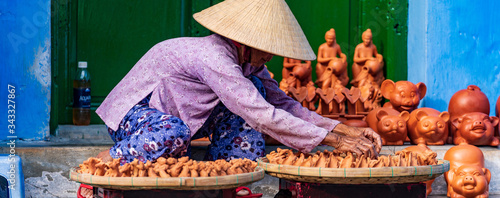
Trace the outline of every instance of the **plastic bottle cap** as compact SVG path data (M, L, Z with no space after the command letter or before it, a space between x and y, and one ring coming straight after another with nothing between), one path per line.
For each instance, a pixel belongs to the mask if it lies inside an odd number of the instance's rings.
M78 62L78 68L87 68L87 62L85 61L82 61Z

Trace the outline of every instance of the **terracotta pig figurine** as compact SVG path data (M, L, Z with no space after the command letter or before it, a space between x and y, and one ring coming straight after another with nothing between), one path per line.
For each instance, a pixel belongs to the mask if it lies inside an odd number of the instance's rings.
M439 145L443 145L447 140L449 132L448 129L448 122L450 116L448 112L440 112L434 109L425 107L414 110L410 115L408 122L408 135L410 139L413 144Z
M384 104L384 107L388 107L393 108L400 112L405 111L411 112L418 107L421 99L425 96L427 88L425 84L421 82L417 83L416 85L409 81L399 81L395 83L391 80L388 79L382 82L381 88L381 92L384 98L390 100Z
M454 172L450 177L452 190L450 193L451 197L479 198L485 198L489 196L489 184L491 177L491 173L488 169L480 167L476 165L463 165L455 170L449 170Z
M490 104L488 99L485 93L481 91L479 87L475 85L470 85L465 89L460 90L453 94L453 95L450 99L449 103L448 110L451 116L451 120L461 116L466 113L477 112L481 112L486 114L490 114Z
M444 160L448 160L450 163L450 170L444 173L444 177L448 187L447 196L451 197L452 194L457 194L453 190L452 184L453 182L454 174L459 172L457 170L460 166L469 165L477 166L481 168L485 168L484 163L484 156L482 152L478 147L464 143L459 145L451 147L444 155Z
M465 89L460 90L454 93L450 100L448 104L448 111L450 114L450 122L462 116L467 113L477 112L481 112L489 115L490 111L490 105L489 100L485 93L481 91L479 87L475 85L470 85ZM450 124L450 137L456 134L457 128L451 122ZM450 138L448 143L452 144L454 139Z
M409 118L409 114L407 111L399 112L391 108L382 107L373 110L369 112L366 118L366 123L367 121L369 127L371 128L381 136L382 141L383 145L403 145L404 141L407 136L407 122Z
M498 138L494 136L495 126L497 126L499 122L498 118L493 116L489 116L486 114L479 112L473 112L471 113L466 113L461 116L454 119L452 121L453 126L457 128L457 130L453 135L453 142L457 145L461 143L466 143L474 145L483 145L498 146L500 142Z

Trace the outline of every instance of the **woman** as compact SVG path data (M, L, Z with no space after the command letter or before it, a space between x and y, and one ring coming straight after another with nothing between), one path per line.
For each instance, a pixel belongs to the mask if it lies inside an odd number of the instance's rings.
M295 18L283 0L227 0L193 15L196 21L217 34L199 38L177 38L160 42L147 52L110 93L96 112L108 126L109 132L116 144L108 151L99 154L104 158L121 158L123 163L132 161L135 157L142 161L155 159L161 156L166 157L188 155L190 140L212 135L212 141L206 156L206 160L241 158L245 157L253 160L265 154L263 134L268 135L288 146L303 152L309 152L319 144L326 144L341 150L360 154L377 155L381 147L380 137L371 129L350 127L307 110L280 90L276 81L271 78L264 64L276 55L302 60L314 60L315 56Z

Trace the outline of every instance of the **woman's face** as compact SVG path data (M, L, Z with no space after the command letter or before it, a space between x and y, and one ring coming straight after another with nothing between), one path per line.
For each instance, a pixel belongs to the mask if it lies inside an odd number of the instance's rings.
M252 66L259 67L268 62L272 59L273 56L274 55L269 53L261 51L257 49L251 48L250 59L250 63Z

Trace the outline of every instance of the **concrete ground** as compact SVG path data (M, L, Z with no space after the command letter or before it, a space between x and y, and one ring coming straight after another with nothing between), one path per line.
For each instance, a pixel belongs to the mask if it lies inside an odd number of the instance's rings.
M17 141L15 152L21 157L23 164L23 171L25 180L25 197L76 197L76 192L79 184L68 179L70 168L75 167L88 158L95 156L100 152L109 148L113 143L107 134L105 127L102 125L95 125L80 127L70 125L66 126L60 126L56 137L52 137L50 141L41 141L37 142L27 141ZM496 174L500 173L500 149L492 147L480 147L485 156L485 160L486 168L490 169L492 176L490 184L490 197L496 197L500 198L500 177ZM264 197L273 197L279 191L278 179L267 175L263 180L256 182L249 186L254 193L264 193ZM439 176L432 185L433 191L430 197L446 197L446 184L442 176ZM200 142L196 142L192 149L192 157L197 160L201 160L205 153L206 143ZM454 145L445 145L443 146L430 146L432 150L438 153L438 158L442 159L446 151ZM403 146L384 146L382 153L392 153L403 149L409 145ZM1 143L0 153L9 153L10 149L5 143ZM319 146L313 151L327 149L332 150L332 148L324 146ZM266 149L269 152L274 150L279 146L267 146Z

